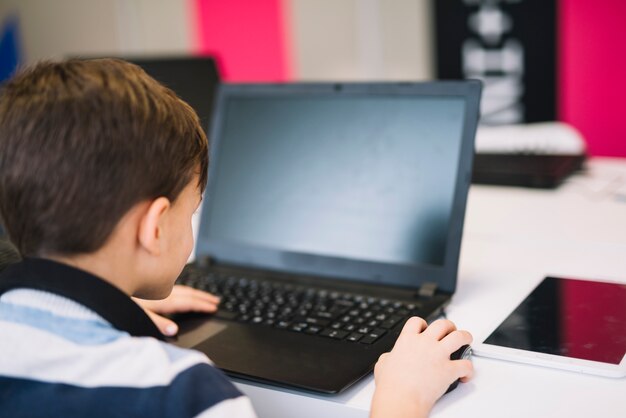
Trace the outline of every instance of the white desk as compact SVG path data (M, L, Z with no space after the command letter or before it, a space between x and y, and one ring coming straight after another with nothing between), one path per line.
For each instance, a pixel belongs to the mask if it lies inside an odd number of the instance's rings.
M460 327L471 331L476 341L482 341L505 316L548 274L584 278L607 279L626 282L626 160L612 159L594 159L588 165L587 173L573 177L557 191L548 191L486 186L472 186L469 197L462 249L457 292L448 310L448 317ZM569 417L626 417L626 379L612 379L475 357L476 378L440 399L431 417ZM275 418L290 417L367 417L374 386L371 376L341 395L330 397L310 395L237 381L237 386L250 397L260 417Z

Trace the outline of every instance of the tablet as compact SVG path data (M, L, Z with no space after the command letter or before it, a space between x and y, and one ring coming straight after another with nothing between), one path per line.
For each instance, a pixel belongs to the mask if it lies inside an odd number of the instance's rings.
M483 343L474 346L475 355L551 367L610 377L626 377L626 284L593 281L553 277L546 277L506 319L489 335Z

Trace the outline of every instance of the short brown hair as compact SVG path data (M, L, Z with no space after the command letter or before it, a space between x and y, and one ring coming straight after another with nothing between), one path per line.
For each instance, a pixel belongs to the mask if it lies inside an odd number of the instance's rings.
M3 87L0 96L0 214L9 236L23 256L50 254L76 254L93 252L103 245L121 218L138 202L164 196L174 201L199 170L199 186L202 192L206 184L208 161L207 139L195 112L169 89L161 85L137 66L120 60L100 59L40 63L18 74Z

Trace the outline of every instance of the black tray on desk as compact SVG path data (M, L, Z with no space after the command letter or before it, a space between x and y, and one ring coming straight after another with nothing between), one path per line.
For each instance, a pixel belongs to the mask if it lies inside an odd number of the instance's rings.
M555 188L565 180L568 176L582 168L587 155L557 155L523 154L483 153L476 153L474 160L472 183L481 184L516 186L548 189Z

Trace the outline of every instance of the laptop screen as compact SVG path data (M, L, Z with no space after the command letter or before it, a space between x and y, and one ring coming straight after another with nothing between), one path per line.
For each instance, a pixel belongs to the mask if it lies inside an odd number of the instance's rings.
M455 201L466 111L465 97L426 95L345 94L339 95L317 94L269 95L232 95L221 102L218 133L212 152L210 182L200 239L230 248L266 250L266 254L305 254L324 258L389 265L440 268L444 265L450 236L450 223ZM265 264L262 256L251 264Z

